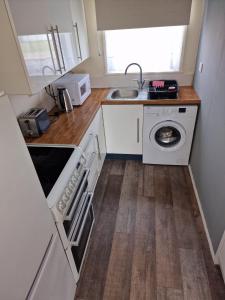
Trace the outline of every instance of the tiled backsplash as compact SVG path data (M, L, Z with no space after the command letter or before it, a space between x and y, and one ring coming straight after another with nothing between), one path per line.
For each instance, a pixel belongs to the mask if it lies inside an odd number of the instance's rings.
M48 112L49 111L53 108L54 104L54 100L49 96L47 95L45 91L43 91L39 93L31 96L23 95L17 95L9 96L11 103L15 112L16 116L18 116L23 113L34 107L37 107L46 108Z

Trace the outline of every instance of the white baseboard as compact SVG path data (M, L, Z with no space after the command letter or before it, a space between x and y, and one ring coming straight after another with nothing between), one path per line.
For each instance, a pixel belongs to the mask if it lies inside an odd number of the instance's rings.
M216 261L219 263L220 262L220 258L219 258L222 253L222 247L224 250L225 238L225 230L224 232L218 248L215 256L216 257ZM224 281L225 279L225 273L224 275ZM224 254L223 255L224 257Z
M191 178L192 183L195 195L198 205L200 212L202 218L203 224L205 231L209 246L211 254L214 264L218 264L218 260L217 257L219 256L215 255L215 254L212 243L209 233L206 221L202 207L198 192L195 182L191 167L190 164L188 167L190 176Z

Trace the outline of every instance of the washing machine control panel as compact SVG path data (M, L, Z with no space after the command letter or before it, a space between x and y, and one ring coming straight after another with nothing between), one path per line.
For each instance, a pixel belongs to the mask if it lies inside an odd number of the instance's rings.
M151 115L156 117L159 116L168 116L175 115L181 113L186 113L187 111L187 107L177 106L145 106L144 111L145 114L151 114Z

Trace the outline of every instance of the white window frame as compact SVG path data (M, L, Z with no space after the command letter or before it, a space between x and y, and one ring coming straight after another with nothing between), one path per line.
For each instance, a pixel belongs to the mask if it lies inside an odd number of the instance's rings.
M185 26L184 33L182 48L181 55L180 63L179 67L179 71L174 71L156 72L143 72L143 74L148 75L165 74L179 74L183 73L183 69L185 53L185 49L187 41L187 34L188 26ZM108 72L107 65L106 45L106 40L105 31L102 31L103 52L104 68L104 72L106 76L116 76L124 74L125 73L112 73ZM130 74L139 74L139 72L133 72Z

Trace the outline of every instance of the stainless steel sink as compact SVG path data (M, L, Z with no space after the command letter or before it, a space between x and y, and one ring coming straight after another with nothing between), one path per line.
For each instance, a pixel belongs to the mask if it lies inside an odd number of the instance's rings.
M111 89L107 97L108 100L142 100L147 99L147 91L143 90L139 90L134 88L119 88L115 89Z
M118 89L114 90L111 94L111 99L133 99L137 98L139 93L137 89Z

